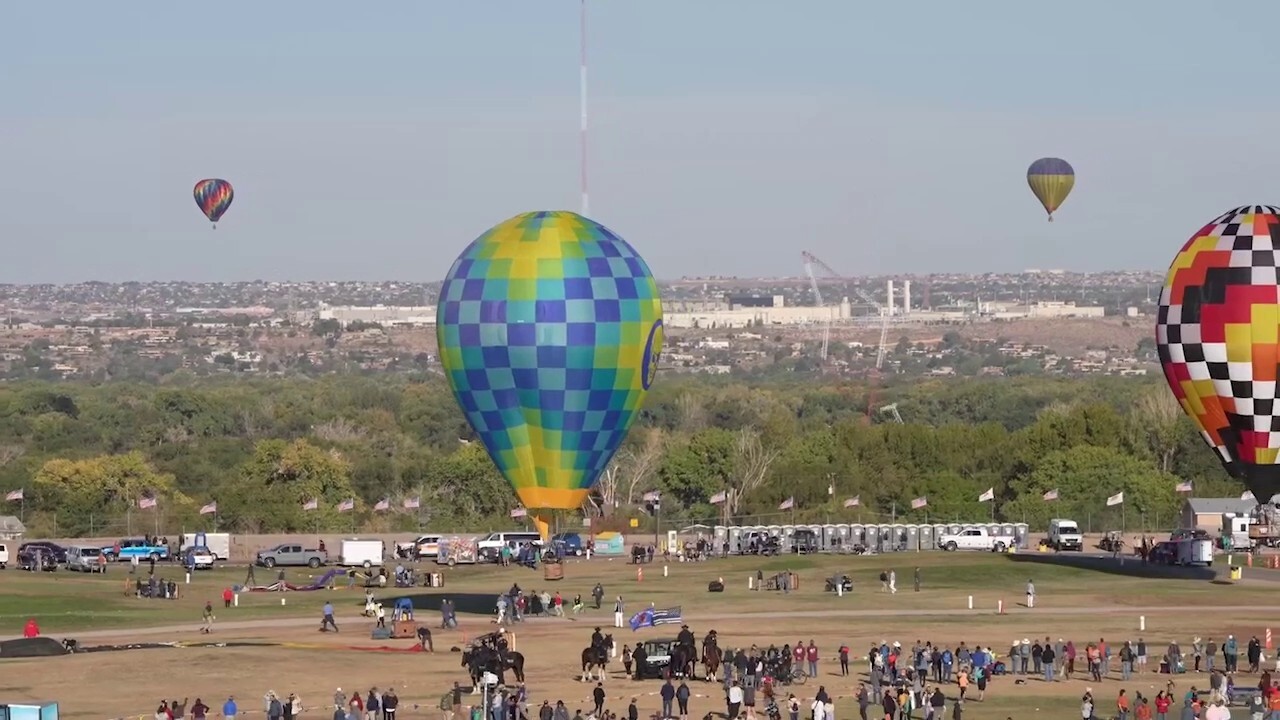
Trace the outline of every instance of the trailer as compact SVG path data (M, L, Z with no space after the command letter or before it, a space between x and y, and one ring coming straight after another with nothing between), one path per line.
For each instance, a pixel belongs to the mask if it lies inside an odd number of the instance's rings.
M179 539L179 556L184 556L187 549L191 547L203 547L208 549L215 559L222 561L230 561L231 535L228 533L208 532L199 531L183 533Z
M338 565L345 567L360 567L367 568L384 565L385 548L383 540L342 539Z

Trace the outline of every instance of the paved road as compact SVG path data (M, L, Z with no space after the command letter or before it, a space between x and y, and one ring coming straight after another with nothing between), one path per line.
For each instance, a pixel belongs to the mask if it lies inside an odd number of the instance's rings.
M686 620L700 622L810 618L946 617L969 616L990 616L990 610L942 609L851 610L829 610L801 610L736 613L696 613L685 616ZM1039 608L1032 611L1019 606L1010 606L1008 615L1067 616L1094 615L1149 615L1202 612L1205 608L1201 606L1109 607L1083 606ZM189 638L198 634L199 622L189 624L78 632L65 635L80 641L96 639L128 637L133 640L170 636ZM237 631L270 630L288 627L318 627L316 618L286 618L282 619L218 622L215 627L216 632ZM1258 609L1253 606L1226 606L1213 608L1215 613L1230 612L1253 612ZM534 626L563 621L554 618L531 618L525 621ZM365 633L357 632L354 637L363 638ZM17 636L6 636L0 640L13 639Z

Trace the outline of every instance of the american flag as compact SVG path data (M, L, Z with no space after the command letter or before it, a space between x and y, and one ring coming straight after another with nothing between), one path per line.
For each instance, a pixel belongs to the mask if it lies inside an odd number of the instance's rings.
M138 507L141 509L146 509L155 508L157 505L157 500L153 497L141 497L138 501Z
M927 506L927 498L923 496L913 499L911 502L911 508L914 510L923 508Z
M386 511L390 508L389 498L384 498L375 504L373 510L379 512Z
M1044 501L1053 501L1058 500L1059 496L1059 491L1056 489L1052 489L1054 490L1047 491L1043 494L1042 499Z
M524 508L515 508L510 511L510 517L515 518L519 518L526 517L528 511Z
M318 509L318 499L314 498L305 502L302 507L304 511L313 511Z
M660 492L655 490L647 492L643 495L643 502L657 502L660 500L661 494Z
M849 508L860 507L860 496L856 496L851 498L846 499L843 504L845 508Z
M10 502L19 501L24 501L24 489L20 488L6 494L5 499Z
M709 504L721 504L727 501L727 495L726 491L721 491L713 495L709 500Z
M1192 481L1183 481L1185 482L1180 482L1176 485L1175 490L1177 492L1192 492L1193 490Z
M794 508L794 495L781 503L778 507L779 510L789 510Z
M402 504L404 509L420 509L420 497L413 497L411 498L405 498Z
M201 507L200 512L201 515L216 514L218 509L216 500Z
M354 510L354 499L348 499L343 501L339 504L337 508L339 512L346 512Z

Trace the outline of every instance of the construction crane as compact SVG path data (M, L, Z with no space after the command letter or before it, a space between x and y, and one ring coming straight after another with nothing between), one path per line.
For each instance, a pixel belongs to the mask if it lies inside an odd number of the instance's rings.
M901 415L899 412L897 403L893 403L882 407L879 409L880 413L890 415L896 424L903 424L903 420Z
M802 251L802 257L806 273L809 279L816 306L820 308L825 307L814 268L816 266L824 271L828 277L839 279L839 275L821 260L807 251ZM820 357L824 365L827 362L832 319L829 313L823 326Z

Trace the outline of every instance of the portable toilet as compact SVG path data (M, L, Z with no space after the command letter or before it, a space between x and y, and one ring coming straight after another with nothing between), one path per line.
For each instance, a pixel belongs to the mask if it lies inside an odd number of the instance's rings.
M718 554L722 551L724 544L728 541L729 535L729 530L728 526L720 525L713 526L713 554Z
M1016 532L1014 524L1010 523L999 524L998 534L1003 537L1008 538L1011 540L1016 537Z
M1016 546L1020 549L1028 549L1030 546L1030 540L1029 525L1026 523L1016 523L1014 526L1016 542Z
M888 541L894 551L902 551L905 547L907 538L906 525L899 523L890 526Z
M920 548L919 542L920 526L916 524L910 524L905 526L904 530L904 534L906 549L910 551L918 551Z
M742 544L742 536L743 534L741 526L731 526L727 528L729 548L731 553L741 553L746 549Z
M840 524L835 526L835 542L830 549L834 552L845 552L851 546L851 527L847 524Z
M957 534L963 530L964 526L952 523L946 526L946 534Z
M863 542L865 547L878 552L881 546L880 539L880 526L875 524L863 525Z
M948 526L945 524L935 524L933 527L934 544L936 549L941 547L939 541L942 536L948 533Z
M849 524L848 542L847 544L850 549L857 545L861 545L866 548L865 537L865 527L861 524Z
M842 544L843 537L838 532L838 526L834 524L824 524L820 536L820 550L826 552L839 548Z
M771 537L779 538L780 547L781 547L783 532L782 526L778 525L768 525L770 526L760 528L764 532Z
M919 550L932 550L936 549L934 530L934 525L921 525L919 528Z

